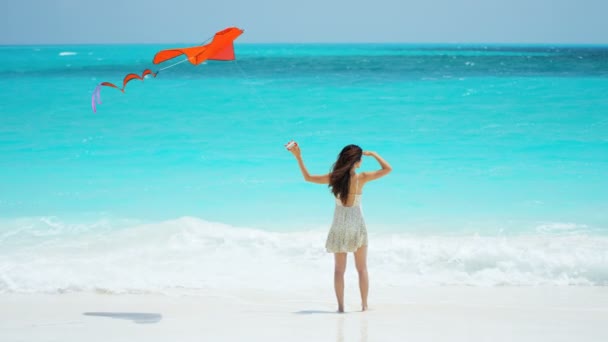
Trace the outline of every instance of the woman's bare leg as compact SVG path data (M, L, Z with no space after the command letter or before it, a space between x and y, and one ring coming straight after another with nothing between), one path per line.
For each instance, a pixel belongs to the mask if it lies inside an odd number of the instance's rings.
M368 307L367 301L369 288L369 281L366 261L367 257L367 246L362 246L354 253L356 266L359 278L359 284L361 296L362 306L362 311L366 311Z
M338 303L338 312L344 312L344 276L346 267L347 257L347 253L335 253L335 255L334 285L336 296Z

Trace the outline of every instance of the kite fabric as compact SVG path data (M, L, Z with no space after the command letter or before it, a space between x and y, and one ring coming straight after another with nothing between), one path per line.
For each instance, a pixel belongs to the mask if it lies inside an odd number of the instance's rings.
M154 72L149 69L145 69L141 76L135 73L130 73L125 76L123 80L122 88L110 82L103 82L97 85L93 92L91 101L93 112L96 112L96 105L101 104L100 92L102 86L112 87L117 89L124 93L127 84L134 79L138 79L143 81L146 76L156 77L161 70L165 70L187 60L194 65L198 65L207 60L228 61L235 59L234 48L233 42L245 31L235 27L230 27L216 33L209 44L191 47L170 49L160 51L153 57L153 64L159 64L180 56L184 55L187 59Z
M154 56L153 63L158 64L182 55L187 57L191 64L197 65L207 60L214 60L227 61L235 59L233 44L234 40L244 32L238 28L232 27L233 28L228 28L217 33L209 44L201 46L163 50L159 52Z

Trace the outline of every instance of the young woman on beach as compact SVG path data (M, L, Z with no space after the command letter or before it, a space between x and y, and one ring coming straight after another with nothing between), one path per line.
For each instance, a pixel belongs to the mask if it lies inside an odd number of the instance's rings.
M392 168L384 159L374 152L364 151L357 145L349 145L343 148L334 164L330 173L322 175L310 175L301 156L301 151L297 143L293 142L287 145L288 150L296 157L303 176L306 181L319 184L328 184L336 200L333 222L326 241L326 250L334 255L335 262L334 279L334 285L338 306L338 312L344 312L344 276L347 259L347 253L353 252L358 274L362 305L362 311L366 311L368 307L367 301L369 284L366 259L368 242L366 226L362 213L360 204L363 187L369 182L382 177L391 172ZM356 169L360 167L362 160L362 156L370 156L376 159L380 165L381 169L369 172L356 173Z

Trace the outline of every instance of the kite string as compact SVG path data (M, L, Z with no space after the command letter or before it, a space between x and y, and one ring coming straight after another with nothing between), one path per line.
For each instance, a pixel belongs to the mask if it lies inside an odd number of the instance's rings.
M263 97L259 94L255 87L252 87L250 84L249 88L253 90L254 95L261 104L262 104L265 111L269 118L272 118L272 114L273 114L270 110L270 109ZM235 58L234 63L238 68L242 74L249 82L253 82L251 76L250 78L247 74L239 64ZM283 120L279 120L279 123L280 121L282 127L281 127L283 131L288 133L293 139L293 132L288 129L286 124Z
M267 113L267 114L271 114L269 107L264 100L258 93L255 89L255 87L253 87L253 90L255 93L256 98L261 102L263 106ZM238 63L236 59L235 58L234 63L235 63L242 74L248 81L252 82L250 77L249 77Z
M157 73L161 71L165 70L177 65L185 62L189 60L189 58L187 58L183 60L176 63L170 65L166 67L162 68L157 71Z

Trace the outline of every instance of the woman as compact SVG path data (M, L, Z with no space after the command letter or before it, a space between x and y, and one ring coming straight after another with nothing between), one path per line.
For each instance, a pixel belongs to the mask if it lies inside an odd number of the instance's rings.
M310 175L302 159L300 149L296 142L288 145L289 151L296 157L301 171L306 181L319 184L328 184L336 200L336 204L333 222L326 241L326 248L328 252L334 253L335 259L334 285L338 306L338 312L344 312L344 275L346 267L347 253L353 252L358 273L362 305L362 311L366 311L368 307L367 300L369 284L366 261L367 257L367 232L360 205L362 189L367 183L387 175L392 169L390 165L375 152L363 151L358 145L347 145L340 153L329 174L321 175ZM362 155L374 157L380 165L382 169L371 172L363 172L358 174L354 171L361 166Z

